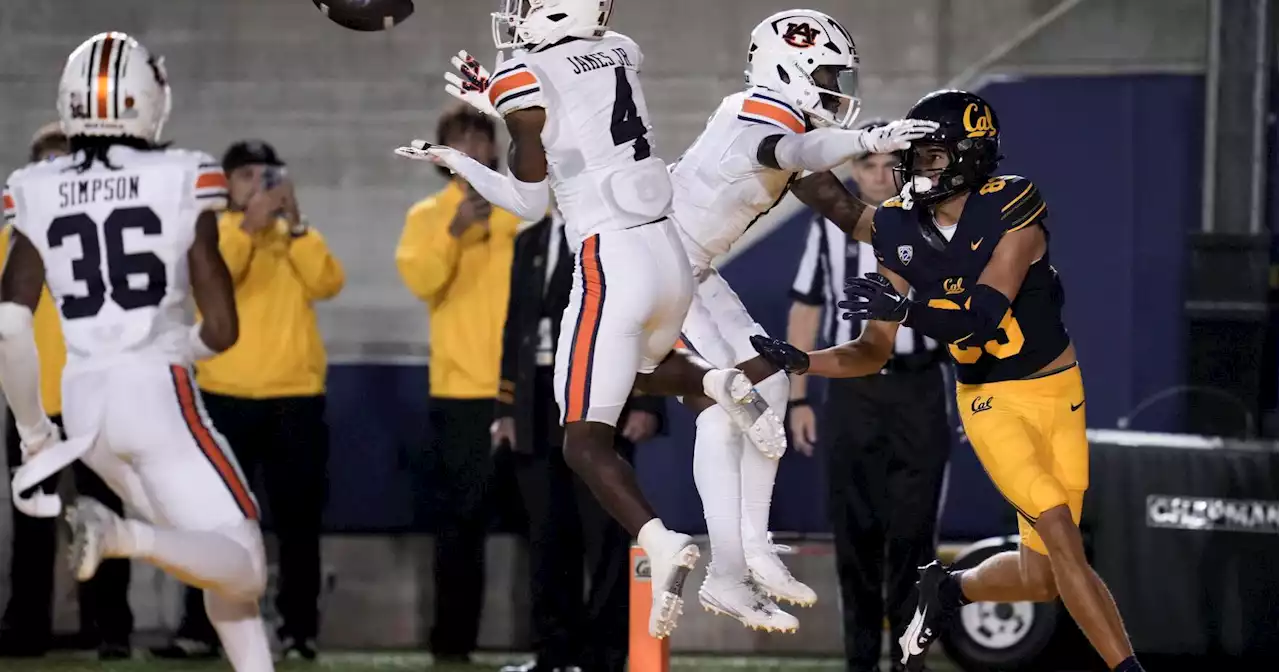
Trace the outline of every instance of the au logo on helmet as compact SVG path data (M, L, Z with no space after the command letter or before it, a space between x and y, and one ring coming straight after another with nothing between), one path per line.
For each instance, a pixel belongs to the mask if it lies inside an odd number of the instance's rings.
M978 103L969 103L966 107L963 117L963 124L969 138L994 137L997 133L991 111L989 106L983 105L981 114L975 117L980 107Z
M788 23L782 37L785 42L790 45L797 48L810 48L816 45L816 41L821 31L806 22L801 23Z

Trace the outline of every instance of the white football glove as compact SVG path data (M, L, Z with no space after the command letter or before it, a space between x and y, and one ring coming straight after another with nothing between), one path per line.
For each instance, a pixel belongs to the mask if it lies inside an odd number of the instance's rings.
M861 140L866 153L887 153L909 149L911 141L919 139L937 130L938 126L937 122L908 119L894 121L879 127L862 131Z
M447 146L434 144L426 140L414 139L409 146L403 146L396 149L395 153L401 157L430 162L440 166L448 167L447 157L451 154L459 154L457 150Z
M450 60L457 72L446 72L444 76L447 83L445 89L451 95L487 115L498 120L502 118L489 100L488 89L490 82L490 73L473 57L467 51L463 50ZM499 63L503 55L499 53Z
M61 441L61 433L57 426L46 417L41 426L34 431L27 433L31 435L20 439L20 445L23 462L26 462L45 449Z
M55 493L46 493L37 486L87 453L96 441L96 435L82 436L60 442L55 426L52 437L43 437L38 440L39 446L23 443L24 457L23 465L14 472L11 483L11 491L15 508L29 516L40 518L49 518L58 516L62 510L61 498Z

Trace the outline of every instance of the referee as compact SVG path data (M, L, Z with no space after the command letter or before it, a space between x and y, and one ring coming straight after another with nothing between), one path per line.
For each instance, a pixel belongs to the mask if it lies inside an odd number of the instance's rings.
M931 339L902 326L897 333L894 354L879 376L830 380L820 422L807 398L807 378L791 377L790 425L793 443L802 454L811 455L819 442L827 456L829 512L834 529L841 594L847 669L851 672L878 672L884 617L890 621L893 670L899 670L901 655L897 642L907 621L900 607L908 602L916 580L916 568L936 558L936 526L950 444L947 386L944 377L945 352ZM861 331L861 324L841 319L835 302L842 300L844 279L875 271L877 264L871 245L856 242L830 221L815 217L792 291L787 340L801 350L812 350L819 333L827 346L855 339ZM853 176L862 199L876 204L897 195L892 169L898 162L893 154L869 154L853 160ZM859 128L873 128L886 122L870 121Z

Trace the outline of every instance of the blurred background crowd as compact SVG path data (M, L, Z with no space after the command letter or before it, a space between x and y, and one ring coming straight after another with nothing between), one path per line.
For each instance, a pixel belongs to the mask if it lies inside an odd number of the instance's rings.
M573 263L556 216L528 223L489 205L459 179L391 155L411 138L427 136L495 166L506 156L505 132L482 115L452 105L440 76L458 49L489 54L488 2L420 0L410 21L384 34L353 34L324 21L303 1L5 0L0 10L0 151L5 171L67 151L52 110L57 75L69 49L97 31L127 30L166 58L175 100L167 137L220 157L231 184L230 209L219 219L223 253L235 281L242 337L230 351L200 366L197 379L210 414L253 482L273 539L272 613L279 633L307 658L319 648L426 648L440 660L464 661L479 649L532 650L545 667L622 670L626 659L630 539L597 506L563 463L549 371ZM1111 584L1139 651L1177 655L1274 655L1276 647L1277 422L1276 7L1274 0L812 0L851 29L861 54L862 124L900 116L921 94L948 85L979 91L1000 111L1006 172L1033 175L1054 207L1054 258L1067 286L1067 320L1085 368L1095 457L1087 532L1095 565ZM792 449L781 462L771 528L796 551L787 561L821 596L795 636L754 637L731 621L692 614L673 639L678 651L844 656L851 671L880 656L882 624L915 581L907 559L938 552L978 558L969 543L1011 534L1015 523L957 431L946 356L932 340L909 334L881 376L818 385L796 377L788 410ZM0 516L0 657L87 646L112 659L145 645L167 659L218 655L198 591L181 589L144 567L113 560L76 592L55 558L57 527L16 513ZM722 97L741 88L747 31L782 5L770 0L617 0L612 23L645 49L644 85L663 158L678 158ZM848 341L859 327L837 318L843 278L873 269L872 254L790 198L761 220L721 263L721 271L765 329L803 347ZM672 400L637 396L619 426L616 450L634 461L647 494L672 529L705 530L691 474L692 417ZM1049 609L1035 608L1039 631L992 611L949 649L956 657L1022 653L1030 639L1056 637ZM36 316L46 409L56 415L63 344L47 299ZM867 155L838 170L870 202L893 196L892 155ZM111 499L94 475L76 467L63 485ZM1179 587L1163 606L1150 573ZM11 418L5 443L11 467L18 451ZM984 624L1006 632L983 640Z

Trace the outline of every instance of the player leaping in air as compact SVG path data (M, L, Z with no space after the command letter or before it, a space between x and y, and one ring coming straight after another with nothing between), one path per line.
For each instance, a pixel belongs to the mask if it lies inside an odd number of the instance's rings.
M14 482L31 469L47 475L80 457L142 518L123 520L99 502L82 497L67 515L73 531L71 568L79 581L91 579L103 558L142 559L205 591L205 608L231 663L238 672L271 671L272 658L258 603L267 581L257 505L231 451L206 415L190 369L193 362L229 348L239 336L232 281L219 250L216 211L225 208L227 182L220 165L204 153L165 148L158 141L170 108L170 92L162 61L126 34L105 32L86 41L69 56L59 85L58 111L72 154L21 169L9 176L3 196L5 218L13 223L13 244L0 281L0 380L19 429L24 464ZM46 284L59 309L69 357L63 374L65 443L41 406L36 352L32 331L33 311ZM19 509L36 499L14 492ZM191 298L203 317L194 321Z
M564 314L555 365L556 393L565 429L564 458L614 518L638 539L651 561L654 600L648 625L652 635L665 638L673 629L681 612L683 584L699 555L692 538L666 529L642 494L630 467L613 449L614 425L634 386L653 394L694 397L704 395L715 401L763 452L779 452L785 441L780 415L766 405L744 374L736 369L717 369L683 349L673 351L693 293L693 276L670 214L672 193L666 166L653 152L654 139L638 74L644 57L633 40L606 28L612 0L507 0L493 17L496 47L523 49L522 55L501 63L491 79L474 77L480 68L465 54L455 62L469 82L449 73L454 94L504 121L512 137L511 175L501 175L450 148L417 141L396 151L403 156L436 162L463 176L484 198L527 220L539 220L548 212L549 186L565 219L565 236L576 253L576 271L568 310Z
M901 153L902 196L886 201L874 216L873 244L880 263L877 273L847 281L846 317L866 321L858 340L808 354L774 338L754 337L758 352L788 371L831 377L854 377L877 374L890 356L899 323L946 343L957 368L957 400L970 443L998 490L1017 509L1021 550L997 554L969 570L949 572L936 562L922 568L915 613L900 641L907 670L921 670L926 650L960 607L971 602L1048 601L1060 596L1081 630L1111 669L1126 672L1141 671L1111 593L1087 562L1078 523L1089 475L1083 388L1076 353L1062 321L1063 288L1049 258L1049 211L1039 188L1024 176L993 176L999 161L999 123L992 107L978 95L946 89L925 96L908 112L908 118L935 121L940 127Z
M748 89L726 97L708 121L707 127L672 168L673 216L698 284L682 332L687 344L717 367L735 366L746 373L772 408L785 408L789 389L787 374L753 350L749 337L765 333L713 265L751 225L790 192L858 238L869 240L873 208L853 197L829 170L863 153L900 150L938 126L930 121L897 121L869 131L850 130L860 109L857 87L858 58L852 36L839 22L822 12L801 9L780 12L762 21L752 32L747 57ZM726 411L703 399L683 400L697 413L694 472L708 527L712 560L698 596L706 609L731 616L751 628L792 631L798 622L764 595L806 606L817 600L814 591L794 578L779 558L767 532L772 493L783 446L768 454L747 447Z

